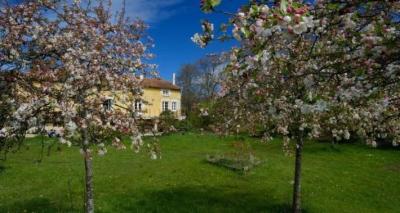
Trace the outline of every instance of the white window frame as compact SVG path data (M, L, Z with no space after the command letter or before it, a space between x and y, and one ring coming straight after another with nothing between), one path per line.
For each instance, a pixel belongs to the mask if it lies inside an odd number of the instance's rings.
M113 108L113 103L114 105L113 100L112 98L107 98L103 103L103 107L105 111L111 111Z
M134 108L136 112L137 111L141 112L143 109L143 104L141 100L135 100L134 104Z
M168 89L162 89L161 92L163 96L168 97L170 96L170 90Z
M162 101L162 110L163 112L169 110L169 101Z
M177 110L177 101L172 101L171 104L171 111L176 112Z

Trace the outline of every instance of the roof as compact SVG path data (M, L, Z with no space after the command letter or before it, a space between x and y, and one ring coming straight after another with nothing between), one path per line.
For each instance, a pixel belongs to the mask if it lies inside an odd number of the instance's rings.
M146 78L142 80L141 85L145 88L151 88L168 89L175 90L179 90L181 89L177 86L168 81L162 79L154 78Z

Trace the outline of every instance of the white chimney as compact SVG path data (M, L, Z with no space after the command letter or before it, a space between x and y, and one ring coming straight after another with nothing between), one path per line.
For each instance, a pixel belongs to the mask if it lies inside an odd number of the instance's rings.
M143 80L144 79L144 75L142 73L140 76L140 80Z
M173 73L173 77L172 81L173 85L176 85L176 75L177 74Z

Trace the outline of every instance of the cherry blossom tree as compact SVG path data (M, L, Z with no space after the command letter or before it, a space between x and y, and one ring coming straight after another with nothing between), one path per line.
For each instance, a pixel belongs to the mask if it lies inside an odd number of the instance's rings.
M147 27L141 20L131 20L125 17L124 10L114 15L111 11L111 1L91 1L66 3L62 1L43 0L39 1L25 1L19 4L12 4L6 1L2 3L0 13L0 43L1 103L1 109L9 109L2 120L0 137L2 150L6 148L6 141L23 141L26 130L44 124L42 117L51 114L58 114L63 123L60 142L69 146L75 145L79 146L84 157L86 186L85 211L94 212L93 180L92 158L95 152L103 156L107 151L107 141L118 132L132 137L132 146L137 152L142 142L135 121L133 103L141 95L140 80L134 76L155 68L143 61L153 56L146 50L152 45L145 33ZM128 106L118 110L105 109L103 103L111 96L117 98ZM112 138L112 145L120 149L125 147L120 138ZM152 158L157 158L156 147L149 146Z
M295 168L293 198L293 212L301 212L301 178L302 152L305 138L318 138L323 133L328 133L338 140L348 140L353 136L362 137L368 144L375 145L379 139L391 139L394 145L399 144L400 122L399 118L400 90L400 50L399 1L383 1L365 0L343 1L319 0L314 3L291 0L269 1L250 1L235 13L221 11L216 8L221 2L217 0L202 0L201 9L205 12L223 13L230 15L229 22L221 27L221 36L215 37L213 24L206 21L202 23L203 33L194 35L192 39L203 48L215 38L234 38L239 42L238 47L232 48L230 62L225 71L226 79L223 84L223 98L230 99L233 106L233 116L226 119L227 123L236 125L236 121L250 125L262 125L267 131L266 138L275 133L282 136L287 149L292 140L295 145Z

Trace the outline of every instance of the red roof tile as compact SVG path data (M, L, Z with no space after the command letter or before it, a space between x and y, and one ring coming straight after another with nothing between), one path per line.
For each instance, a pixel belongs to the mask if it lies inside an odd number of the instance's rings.
M176 90L180 90L180 88L178 86L174 85L170 82L162 79L152 78L146 78L142 80L141 85L145 88L152 88L167 89Z

